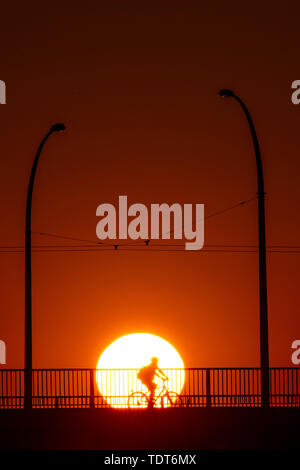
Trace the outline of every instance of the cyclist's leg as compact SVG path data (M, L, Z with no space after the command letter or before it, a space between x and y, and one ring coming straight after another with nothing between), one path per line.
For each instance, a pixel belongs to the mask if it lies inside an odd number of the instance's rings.
M150 391L150 398L149 407L153 407L154 406L155 398L155 392L157 385L155 382L150 382L148 386L148 387Z

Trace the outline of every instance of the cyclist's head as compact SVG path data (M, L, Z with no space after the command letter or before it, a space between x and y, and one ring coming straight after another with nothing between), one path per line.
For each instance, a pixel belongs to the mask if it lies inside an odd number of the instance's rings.
M156 357L152 357L151 359L151 363L156 364L157 366L159 359Z

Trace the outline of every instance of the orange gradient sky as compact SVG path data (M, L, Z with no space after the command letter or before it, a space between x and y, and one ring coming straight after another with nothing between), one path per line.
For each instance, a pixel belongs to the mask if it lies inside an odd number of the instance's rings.
M245 100L254 119L260 143L265 177L267 241L271 245L300 245L299 141L300 107L291 103L291 82L299 78L299 4L263 5L259 2L216 2L212 5L166 7L136 3L103 6L98 2L87 1L82 5L53 2L46 4L35 2L18 6L2 5L0 38L2 46L0 79L7 83L7 104L0 107L0 174L1 246L24 246L25 202L28 179L36 150L42 137L55 122L64 122L68 130L49 139L40 160L33 197L32 230L96 241L96 207L105 202L117 205L118 195L127 195L129 203L204 203L207 215L256 195L256 166L247 122L236 102L218 98L219 88L231 88ZM252 253L158 252L124 252L104 251L100 253L34 253L32 270L33 288L33 367L95 367L100 355L113 340L128 334L145 332L160 336L172 344L180 354L187 367L259 366L258 256ZM300 254L271 254L267 256L268 270L270 365L291 366L291 343L300 336L299 266ZM7 343L7 368L24 367L24 253L14 254L0 252L0 339ZM205 245L257 245L257 207L255 201L205 221ZM80 242L33 235L33 245L76 245Z

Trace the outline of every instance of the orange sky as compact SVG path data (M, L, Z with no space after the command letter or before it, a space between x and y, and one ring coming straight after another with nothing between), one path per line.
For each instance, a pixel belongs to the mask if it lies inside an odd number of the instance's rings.
M299 245L300 234L299 213L299 139L300 107L291 103L291 82L299 78L299 4L263 5L258 2L214 2L213 6L177 7L118 3L111 7L88 1L82 6L35 2L21 6L1 6L1 79L7 83L7 104L0 107L1 159L0 186L1 246L24 245L25 201L28 180L35 152L42 137L55 122L65 122L68 131L51 137L41 157L33 199L32 230L96 241L96 206L105 202L117 204L118 195L127 195L130 203L204 203L207 215L256 195L256 167L247 122L236 102L218 98L218 88L230 87L245 100L254 119L260 142L265 176L267 243L271 245ZM176 347L187 366L259 366L258 257L254 253L156 252L122 252L107 251L100 253L33 253L33 367L94 367L102 351L117 337L134 332L146 332L162 336ZM299 268L300 254L271 254L267 256L268 269L270 365L291 366L291 344L300 334ZM0 253L0 338L7 343L7 368L24 367L24 254ZM205 221L205 245L253 245L257 244L257 212L256 201ZM33 235L33 244L71 245L79 242Z

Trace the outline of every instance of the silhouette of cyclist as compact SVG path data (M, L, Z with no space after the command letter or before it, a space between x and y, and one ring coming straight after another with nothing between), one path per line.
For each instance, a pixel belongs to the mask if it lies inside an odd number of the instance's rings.
M157 384L153 380L155 376L163 379L164 380L168 380L168 378L158 366L159 359L156 357L152 357L149 365L142 367L139 371L137 375L138 379L147 387L150 392L150 396L149 407L153 407L155 391Z

